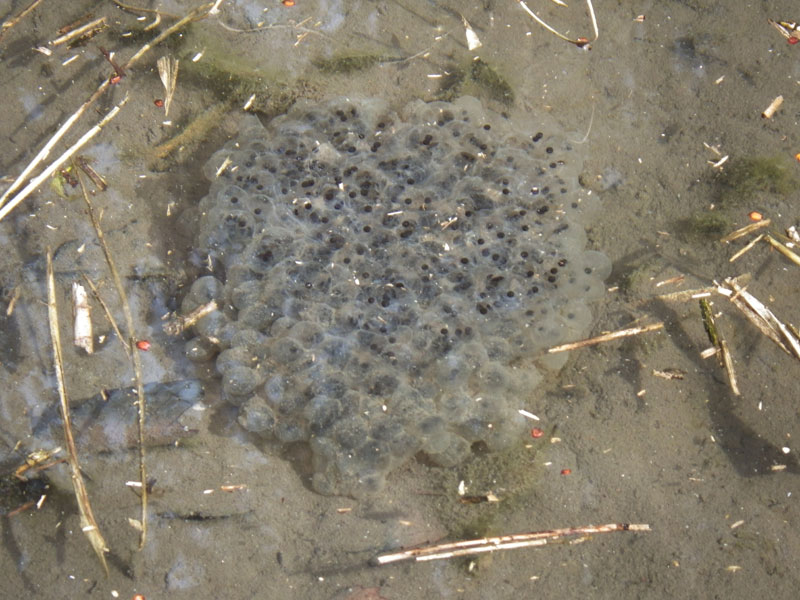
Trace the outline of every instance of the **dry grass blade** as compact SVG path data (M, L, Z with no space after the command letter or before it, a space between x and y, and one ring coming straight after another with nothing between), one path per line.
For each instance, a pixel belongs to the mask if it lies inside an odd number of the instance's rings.
M67 393L63 368L62 349L58 321L58 313L55 289L55 283L51 249L47 247L47 266L48 313L50 330L52 341L54 358L61 412L64 425L64 433L68 456L68 462L70 466L72 483L79 509L81 528L84 532L108 575L108 568L105 555L108 549L94 517L79 465L76 447L72 432Z
M173 97L175 92L179 67L179 60L165 56L158 59L157 66L160 78L165 89L165 97L164 102L165 116L168 116Z
M146 405L144 390L141 360L136 347L136 341L133 318L129 303L118 271L105 239L101 226L97 219L82 176L78 172L78 178L91 222L94 228L113 279L125 315L128 337L120 339L128 348L128 354L132 359L134 370L137 393L139 451L139 474L141 485L141 515L140 548L145 545L147 530L147 508L148 502L147 479L144 444Z

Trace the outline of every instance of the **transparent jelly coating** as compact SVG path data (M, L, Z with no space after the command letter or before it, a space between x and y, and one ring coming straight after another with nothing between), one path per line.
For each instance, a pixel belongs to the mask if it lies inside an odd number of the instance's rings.
M342 98L322 104L300 104L264 127L253 118L238 136L215 154L203 170L213 183L201 204L200 248L225 268L219 279L202 276L191 288L183 304L184 313L214 298L220 308L198 321L186 352L200 361L214 349L226 399L240 407L240 424L252 432L284 443L307 442L313 454L313 486L322 493L361 495L380 489L391 470L421 451L440 465L457 465L477 443L495 451L521 440L526 426L518 412L541 380L540 370L558 366L539 359L548 347L583 336L592 322L587 302L600 296L611 265L601 252L587 251L583 217L593 200L578 185L582 156L557 127L545 119L531 118L529 132L481 106L473 97L452 102L412 103L398 117L380 101Z

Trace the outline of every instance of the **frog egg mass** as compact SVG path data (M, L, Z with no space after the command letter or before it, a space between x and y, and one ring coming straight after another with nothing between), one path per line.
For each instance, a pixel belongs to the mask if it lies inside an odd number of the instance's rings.
M611 264L602 253L586 250L584 223L593 201L577 184L582 161L576 146L545 118L531 118L530 132L483 107L477 99L466 97L453 102L413 102L397 116L378 100L339 99L322 104L300 104L265 127L253 118L241 134L212 156L204 170L212 185L201 203L200 249L221 266L220 277L204 276L194 281L182 304L184 315L214 299L219 307L196 322L186 352L194 360L214 359L226 401L239 406L239 423L247 430L283 444L307 442L313 457L313 487L321 493L360 496L380 489L391 470L419 453L443 467L459 464L477 444L496 451L521 440L527 426L518 411L534 393L544 370L561 366L540 358L548 347L586 335L592 317L587 303L601 296Z

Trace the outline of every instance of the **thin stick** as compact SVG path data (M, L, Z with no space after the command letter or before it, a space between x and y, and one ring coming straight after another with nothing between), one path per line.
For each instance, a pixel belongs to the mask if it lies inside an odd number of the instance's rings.
M105 17L101 17L97 19L70 31L50 42L50 45L55 46L69 42L95 29L100 30L105 23Z
M51 250L48 246L46 253L47 271L48 308L49 325L52 342L56 374L65 441L68 453L68 462L70 466L72 483L79 509L81 528L84 532L108 575L109 571L105 557L105 553L108 549L94 517L79 465L77 451L72 431L68 400L63 367L62 349L60 337L54 273Z
M163 326L164 331L169 335L176 336L196 323L201 318L215 311L218 307L215 300L212 300L207 303L196 308L187 315L176 315L168 320Z
M440 544L406 550L395 553L380 555L375 558L373 562L378 566L400 561L413 560L417 562L480 554L501 550L541 546L566 537L583 536L599 533L607 533L619 531L650 531L649 524L634 524L613 523L604 525L591 525L579 527L558 529L527 533L491 537Z
M642 327L638 327L615 331L592 338L570 343L564 344L554 347L548 349L548 353L556 353L595 345L620 338L632 336L661 329L665 326L663 322L653 324Z
M729 262L733 262L739 258L754 247L760 240L764 238L764 234L759 234L759 235L742 248L732 256L730 257Z
M26 16L36 8L43 0L34 0L29 6L21 11L17 16L2 23L0 34L0 40L10 28L14 27L17 24Z
M113 278L116 289L125 315L128 337L120 339L129 349L128 356L132 358L135 376L137 393L139 451L139 474L141 485L141 515L140 548L145 545L147 530L147 510L148 498L147 479L144 444L146 405L144 390L141 360L135 345L136 341L134 323L130 307L122 281L111 254L99 222L96 217L82 177L78 171L77 175L84 199L87 205L89 215Z
M118 114L120 110L127 102L128 95L117 105L97 124L93 127L39 175L31 180L26 187L3 206L0 198L0 221L35 190L73 155L81 148ZM48 141L48 145L40 152L43 161L52 147ZM32 170L27 167L21 176L16 180L12 187Z

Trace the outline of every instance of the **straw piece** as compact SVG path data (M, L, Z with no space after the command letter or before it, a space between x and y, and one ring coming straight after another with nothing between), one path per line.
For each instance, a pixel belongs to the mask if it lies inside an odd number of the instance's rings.
M515 534L460 541L410 549L394 553L380 555L373 560L374 565L383 565L400 561L413 560L417 562L480 554L501 550L541 546L566 537L586 536L591 534L608 533L618 531L633 531L637 532L650 531L650 526L646 524L635 524L612 523L603 525L591 525L579 527L558 529L519 534Z
M94 517L79 465L77 451L72 431L67 392L63 367L62 350L58 321L58 313L55 286L55 282L51 248L46 249L48 305L49 326L52 342L55 367L65 439L68 455L68 462L70 466L72 483L79 509L81 529L87 536L107 575L109 572L105 556L108 549Z
M85 288L77 282L73 282L72 287L73 310L74 314L73 335L73 343L78 347L83 348L89 356L94 352L93 339L93 333L90 306L88 302L88 297Z
M770 235L766 235L765 238L768 243L796 265L800 266L800 257L795 253Z
M736 292L730 297L730 291L723 288L719 290L721 294L729 296L731 301L742 311L749 320L786 352L800 359L800 339L762 303L731 278L726 278L725 283Z
M720 242L727 243L734 240L749 234L749 233L770 225L772 220L768 219L763 219L763 220L753 223L747 225L730 233L719 240Z
M592 338L583 340L576 342L564 344L554 347L548 349L548 353L556 353L590 346L617 339L636 335L661 329L665 326L663 322L653 324L642 327L638 327L615 331Z

